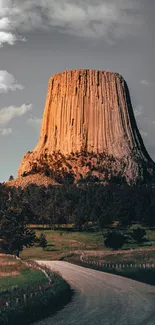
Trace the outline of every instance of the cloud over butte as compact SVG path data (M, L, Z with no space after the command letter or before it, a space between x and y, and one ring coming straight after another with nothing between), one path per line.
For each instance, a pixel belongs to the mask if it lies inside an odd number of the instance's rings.
M127 35L134 35L139 29L142 23L141 10L141 5L139 1L130 0L81 0L79 1L73 0L6 0L0 0L0 46L2 46L6 43L13 45L18 41L26 41L26 39L23 35L35 30L53 30L62 33L71 34L78 37L95 38L108 40L112 40L125 37Z

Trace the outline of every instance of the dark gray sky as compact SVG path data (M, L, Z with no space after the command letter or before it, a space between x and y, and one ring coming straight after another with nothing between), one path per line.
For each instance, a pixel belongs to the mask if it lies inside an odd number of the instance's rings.
M16 178L18 167L23 155L29 150L33 150L38 140L46 95L48 79L55 73L74 68L84 68L110 70L121 73L129 85L132 102L136 117L144 142L151 157L155 160L155 114L154 103L155 81L155 47L154 36L155 24L154 20L155 12L155 0L149 0L20 0L0 0L0 149L1 153L0 164L0 182L7 180L12 173Z

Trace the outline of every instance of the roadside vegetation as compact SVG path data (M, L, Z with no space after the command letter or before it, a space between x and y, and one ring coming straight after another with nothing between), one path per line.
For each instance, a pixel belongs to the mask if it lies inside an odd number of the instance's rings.
M41 270L39 270L35 263L30 267L26 265L19 260L16 260L15 257L7 255L0 255L0 263L1 267L0 274L0 325L24 324L28 324L34 321L41 319L51 313L54 312L64 304L68 302L72 294L69 286L59 275L50 271L47 268L43 268L48 276L47 278Z
M7 260L10 253L21 257L24 261L32 259L63 260L82 265L81 258L82 253L87 257L107 263L128 263L135 264L139 262L144 263L155 263L155 188L150 185L140 184L136 186L129 186L125 183L95 184L97 183L75 185L66 183L60 186L38 186L31 184L25 188L7 187L0 183L0 251L7 254ZM21 324L27 324L48 314L48 312L53 311L71 296L70 288L62 278L57 275L50 274L53 282L52 287L47 281L42 272L33 268L26 268L18 261L14 269L13 264L9 264L9 271L3 263L1 270L0 287L2 291L3 298L13 299L5 302L0 315L0 325ZM148 270L141 270L137 269L129 270L103 269L105 271L130 277L140 281L154 283L154 269ZM27 294L26 303L21 297ZM15 298L20 303L12 304Z
M149 251L154 259L155 235L154 227L155 225L155 188L151 185L147 185L141 184L136 186L130 186L125 183L96 184L96 183L78 185L68 184L60 186L38 186L31 184L25 188L7 187L3 184L0 184L0 205L1 209L0 218L0 246L2 251L18 255L25 259L32 258L62 259L69 255L78 254L81 250L92 251L113 252L123 250L136 250L139 248Z
M77 264L84 267L89 268L100 271L104 272L121 276L125 277L141 282L155 286L155 268L138 268L140 267L132 268L126 268L126 267L118 269L114 267L108 268L109 267L100 266L93 264L92 265L76 260L77 261L72 260L72 263Z
M116 250L105 246L104 241L105 235L113 230L117 232L118 226L114 225L108 228L106 228L104 232L100 231L96 231L96 227L93 233L91 224L90 227L91 231L84 231L78 232L73 229L70 224L70 228L66 231L65 227L58 230L53 230L47 229L45 230L35 229L38 238L43 231L47 241L47 245L44 250L38 246L34 246L30 248L24 248L23 252L21 253L21 257L25 260L30 259L39 259L56 260L54 259L63 260L71 260L79 257L83 251L87 256L91 255L100 257L101 256L106 259L109 258L109 262L113 263L117 261L121 263L130 261L134 262L138 261L146 263L153 263L155 260L155 230L145 227L146 234L141 242L137 242L130 234L132 234L134 228L136 229L140 227L136 225L131 226L128 230L122 228L121 231L124 235L125 241L121 249Z

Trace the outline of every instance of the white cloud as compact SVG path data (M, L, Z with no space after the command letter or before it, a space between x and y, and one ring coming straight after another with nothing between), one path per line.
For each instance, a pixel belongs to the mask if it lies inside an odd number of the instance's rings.
M38 130L37 131L41 130L40 129L41 124L42 120L42 119L34 117L35 118L29 118L27 121L28 124Z
M10 0L0 0L0 17L4 15L9 11L10 3L11 3Z
M18 40L23 41L27 40L17 34L16 33L16 25L13 20L15 5L16 7L15 2L13 5L11 0L0 0L0 47L3 47L4 43L6 43L10 45L14 45Z
M2 136L6 136L12 133L12 129L10 128L0 128L0 135Z
M56 29L61 33L66 33L84 37L112 39L125 36L127 34L133 35L133 27L135 35L136 33L135 25L136 27L141 21L141 16L139 12L141 2L132 0L103 0L105 1L97 0L52 0L13 0L15 1L0 0L0 14L2 18L1 22L2 28L8 29L8 40L6 35L0 35L1 44L5 43L14 44L18 39L15 32L25 32L37 29ZM4 1L6 2L6 6L4 6Z
M138 106L134 109L134 113L136 117L141 116L143 114L144 110L144 108L140 105Z
M4 43L8 43L10 45L14 45L17 40L16 34L15 36L14 34L8 32L0 31L0 47L2 47Z
M11 91L15 91L15 90L19 89L21 90L25 88L22 85L18 84L19 83L15 80L14 76L6 71L0 70L0 93L6 93L11 90Z
M141 80L140 83L143 85L149 86L150 84L150 82L144 79L145 80Z
M9 29L10 25L10 19L9 21L8 17L4 17L0 19L0 30L2 30Z
M28 105L24 104L23 105L19 107L11 106L4 108L0 109L0 125L4 125L10 122L13 118L18 117L19 117L26 114L26 113L32 109L32 104Z

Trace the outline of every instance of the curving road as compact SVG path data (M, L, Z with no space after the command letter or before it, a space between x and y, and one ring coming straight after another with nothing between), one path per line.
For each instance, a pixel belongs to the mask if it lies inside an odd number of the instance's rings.
M36 261L40 264L48 265L52 270L59 271L75 291L72 301L56 314L42 321L35 323L35 325L155 325L155 288L151 286L118 276L113 275L77 266L66 262L52 261Z

